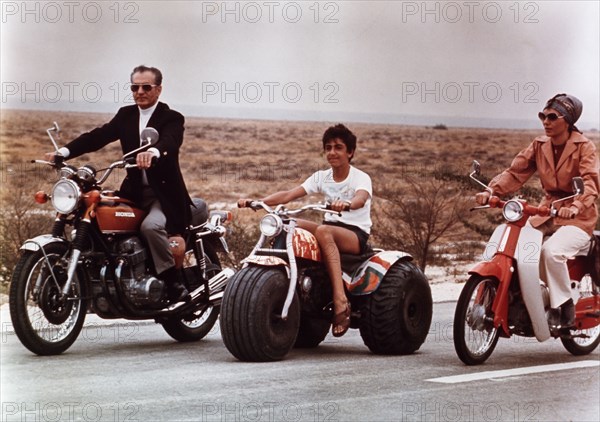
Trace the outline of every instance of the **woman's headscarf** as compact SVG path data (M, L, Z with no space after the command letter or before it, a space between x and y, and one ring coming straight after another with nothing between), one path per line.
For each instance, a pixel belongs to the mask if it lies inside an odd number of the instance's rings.
M575 125L576 121L578 120L582 113L583 106L581 101L573 96L562 93L556 95L547 102L544 109L551 108L555 110L561 114L569 125L569 130L572 131L574 130L580 133L582 133Z

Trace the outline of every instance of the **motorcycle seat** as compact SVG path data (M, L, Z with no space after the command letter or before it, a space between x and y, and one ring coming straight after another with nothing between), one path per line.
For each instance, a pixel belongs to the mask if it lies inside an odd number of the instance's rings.
M369 259L376 254L371 245L367 243L367 247L365 253L359 255L353 254L340 254L341 264L342 269L345 273L349 274L353 274L356 269L363 263Z

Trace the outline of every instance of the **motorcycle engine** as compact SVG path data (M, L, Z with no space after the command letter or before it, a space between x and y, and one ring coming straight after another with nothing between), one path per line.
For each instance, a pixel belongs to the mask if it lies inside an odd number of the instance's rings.
M119 242L117 246L118 257L117 262L119 263L116 272L116 277L128 298L134 305L147 307L155 305L161 307L161 300L165 286L164 282L149 274L146 267L147 254L146 249L139 238L135 237L131 237Z

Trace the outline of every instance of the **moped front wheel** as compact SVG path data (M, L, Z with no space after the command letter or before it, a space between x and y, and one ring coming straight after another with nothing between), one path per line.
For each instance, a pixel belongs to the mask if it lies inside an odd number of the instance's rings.
M66 262L69 249L66 243L52 243L35 252L26 251L19 260L13 273L9 295L10 314L15 333L24 346L32 352L39 355L56 355L65 351L74 343L82 328L87 310L87 302L85 298L85 287L76 270L68 295L62 295L62 289L67 279Z
M499 336L499 331L493 324L492 306L496 295L498 282L494 279L478 276L472 276L467 282L460 295L455 312L453 331L453 339L456 352L461 361L468 365L476 365L485 362L495 349Z
M289 285L289 280L284 268L250 266L239 271L230 280L225 290L221 307L220 323L221 333L225 346L233 356L242 361L264 362L281 360L287 355L294 345L297 337L300 323L300 308L297 294L293 299L286 320L281 315Z

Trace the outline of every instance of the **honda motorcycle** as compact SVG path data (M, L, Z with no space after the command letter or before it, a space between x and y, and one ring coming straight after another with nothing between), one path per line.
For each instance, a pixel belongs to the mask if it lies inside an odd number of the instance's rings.
M333 314L331 284L317 240L313 234L297 226L296 216L308 211L327 213L338 213L321 204L306 205L298 209L287 209L282 205L272 208L259 200L248 204L250 208L267 212L260 222L261 236L250 255L242 261L243 267L232 277L224 293L220 318L221 335L227 348L237 359L244 361L275 361L284 358L294 346L307 348L316 347L325 339L330 327ZM375 354L409 354L419 349L427 336L432 317L432 297L428 281L422 271L412 263L412 257L404 252L376 250L360 255L341 255L345 291L351 306L351 328L358 328L366 346Z
M189 300L176 303L169 302L165 282L154 275L150 251L139 233L140 225L147 213L130 201L102 188L103 184L114 170L136 167L135 156L155 144L159 133L151 127L142 131L142 147L128 153L105 169L101 175L90 164L77 168L67 164L59 154L53 162L38 160L33 162L51 166L58 171L59 178L48 194L39 191L35 196L37 203L46 203L49 199L57 213L51 232L25 241L21 248L22 253L13 272L9 295L10 313L15 332L24 346L37 355L57 355L68 349L78 337L88 311L106 319L122 318L134 320L155 319L171 337L182 342L199 340L208 334L217 320L224 288L233 271L221 268L217 252L228 253L225 225L232 215L224 211L208 211L203 200L194 200L192 223L183 235L169 239L177 267L181 268L185 285L191 293ZM51 133L59 133L59 126L55 123L47 132L56 151L58 147Z
M505 223L496 228L486 247L484 257L489 259L479 263L469 271L470 277L460 295L455 312L453 332L455 349L460 359L469 366L484 363L493 351L500 337L508 338L514 335L536 338L540 342L552 338L559 338L566 349L573 355L585 355L594 351L600 342L600 281L595 270L599 257L600 232L594 232L591 250L584 255L575 257L567 262L571 281L571 289L576 312L574 327L561 327L552 324L548 286L539 278L539 264L543 237L542 232L525 224L530 216L556 216L559 203L580 195L584 190L583 180L577 176L573 181L573 195L553 202L550 208L543 206L537 207L529 205L526 200L518 198L505 201L491 194L488 205L475 207L474 209L501 208ZM492 194L492 190L476 178L480 173L480 165L475 160L470 178Z

